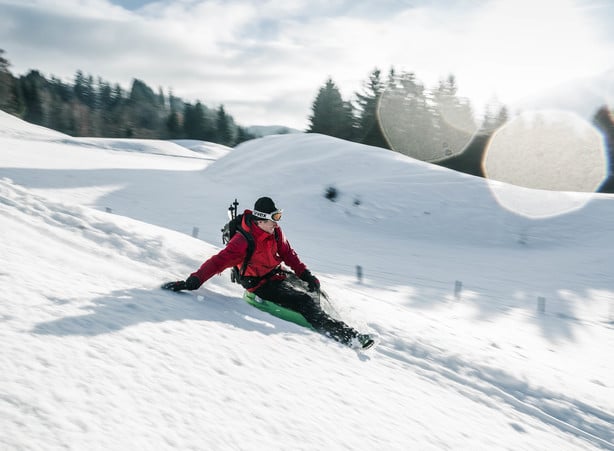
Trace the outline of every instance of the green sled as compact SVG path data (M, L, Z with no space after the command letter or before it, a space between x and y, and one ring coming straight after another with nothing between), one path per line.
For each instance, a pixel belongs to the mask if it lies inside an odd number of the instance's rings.
M253 293L245 291L242 298L249 304L257 308L274 316L310 329L314 330L313 326L299 313L290 309L282 307L272 302L260 298Z

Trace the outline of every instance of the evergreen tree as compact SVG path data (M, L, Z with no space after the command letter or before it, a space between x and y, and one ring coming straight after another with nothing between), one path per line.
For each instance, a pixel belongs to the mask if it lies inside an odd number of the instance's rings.
M42 89L42 82L44 79L38 71L30 71L25 77L21 77L20 80L21 91L23 95L25 110L23 118L27 121L39 125L44 125L44 116L41 87Z
M85 81L85 104L92 109L97 108L97 95L93 76L89 74Z
M239 126L238 128L237 126L237 136L234 144L236 145L241 143L256 138L254 137L256 136L251 133L244 127Z
M126 136L126 125L131 123L127 110L125 94L121 86L117 83L113 86L109 83L105 82L99 85L99 100L101 111L103 125L102 136L113 137L122 137Z
M67 84L63 82L58 78L52 76L51 82L51 86L54 96L57 96L58 100L63 103L68 103L74 100L74 94L72 88Z
M158 92L158 104L159 108L163 109L166 108L166 102L165 98L164 93L161 87L159 87Z
M74 124L73 111L71 103L74 99L74 94L72 88L56 77L52 77L50 83L49 107L49 118L45 122L45 126L69 134L75 134Z
M170 139L177 139L186 136L182 123L183 117L179 110L184 109L185 106L178 97L174 97L172 90L169 90L168 95L168 104L170 111L166 120L166 126Z
M99 78L98 87L99 107L102 109L107 111L111 109L113 104L112 89L110 84Z
M213 110L202 104L201 105L200 101L196 103L200 105L203 111L203 115L202 132L198 139L206 141L216 142L220 142L217 128L218 112L217 110ZM230 124L230 116L227 116Z
M380 98L384 89L384 86L381 80L381 71L376 68L370 75L368 81L364 84L363 93L356 93L359 114L358 121L358 141L364 144L387 148L389 147L381 131L378 116L378 106Z
M77 99L81 101L83 100L85 96L84 91L85 93L85 83L83 74L81 70L78 70L75 75L74 83L73 88L74 93Z
M354 136L354 123L353 112L350 104L344 101L338 88L330 77L319 91L312 105L312 114L310 117L310 125L307 131L311 133L319 133L344 139L351 140Z
M166 123L168 134L171 139L176 139L181 137L181 129L179 121L179 116L177 112L173 109L167 118Z
M3 49L0 49L0 72L9 72L9 68L10 64L7 59L3 56L5 52Z
M90 75L86 77L81 70L78 70L75 75L74 87L73 89L76 99L82 103L90 108L94 108L96 101L96 94L93 79L94 78Z
M118 106L119 106L124 98L124 94L123 90L119 84L115 84L115 85L112 91L110 108L114 108Z
M179 98L174 96L172 90L169 90L168 96L169 108L171 110L179 111L183 109L184 106L182 100Z
M131 103L138 104L140 103L154 106L158 104L156 95L153 90L142 81L134 78L132 85L129 99Z
M217 133L217 142L224 145L231 145L232 141L232 133L231 128L230 119L226 113L223 105L221 105L217 111L216 125Z
M189 139L207 140L208 131L206 125L205 112L202 103L198 102L193 106L188 103L185 104L184 115L184 128L185 136Z
M16 115L21 112L23 103L18 83L9 70L10 64L8 60L4 56L4 50L0 48L0 109Z
M189 103L185 103L184 108L183 115L184 119L183 124L183 128L184 136L188 139L195 139L198 133L198 125L194 106Z
M428 97L423 85L417 81L414 74L410 72L396 73L391 71L386 88L379 99L378 114L380 128L390 148L396 151L424 161L430 161L436 127L433 112L430 106Z
M132 85L129 100L128 114L130 115L132 124L133 122L137 129L138 136L149 137L156 137L155 130L161 129L161 118L159 101L158 97L150 87L140 80L134 79Z
M434 105L434 109L438 126L438 133L434 136L436 144L443 150L442 159L449 158L463 152L477 130L477 125L475 121L470 103L466 100L462 99L457 96L457 87L455 77L451 75L445 80L440 82L433 96Z
M99 77L98 79L97 88L98 93L97 98L97 108L99 109L100 125L101 134L104 136L108 136L113 133L114 127L112 110L112 89L110 84Z

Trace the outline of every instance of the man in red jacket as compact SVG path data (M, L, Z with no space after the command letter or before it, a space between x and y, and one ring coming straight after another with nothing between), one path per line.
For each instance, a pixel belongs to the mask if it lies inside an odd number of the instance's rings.
M239 280L244 287L261 298L298 312L318 331L346 345L367 348L373 345L373 340L369 335L361 334L343 322L330 317L320 306L319 298L320 282L307 268L286 239L278 223L281 219L282 213L269 197L261 197L256 201L253 211L245 210L241 226L254 240L253 252L246 267L242 269ZM195 290L214 275L232 267L241 267L248 251L248 240L243 233L235 233L224 249L204 262L198 270L193 273L184 281L171 282L165 286L175 291L186 290ZM292 272L282 269L282 262L289 266Z

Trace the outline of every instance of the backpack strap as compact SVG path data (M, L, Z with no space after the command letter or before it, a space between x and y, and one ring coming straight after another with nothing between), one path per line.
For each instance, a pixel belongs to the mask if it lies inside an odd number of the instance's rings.
M239 225L237 229L237 232L241 233L247 242L247 251L241 268L239 272L239 280L243 277L247 268L248 263L252 256L255 249L255 242L253 236Z

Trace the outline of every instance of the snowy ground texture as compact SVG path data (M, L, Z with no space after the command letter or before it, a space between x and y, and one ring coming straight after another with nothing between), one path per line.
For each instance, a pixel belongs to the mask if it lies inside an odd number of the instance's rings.
M466 176L391 152L315 135L270 136L229 149L203 142L78 139L30 125L0 112L0 367L0 450L131 450L138 449L225 450L302 449L393 450L565 450L614 449L614 282L612 268L614 237L614 195L534 192ZM229 203L236 197L246 209L261 195L270 195L284 211L282 227L302 259L318 277L346 322L378 336L378 347L362 354L317 334L254 309L240 299L242 291L224 272L193 293L174 294L157 289L161 282L185 277L221 247L220 233ZM331 185L340 193L334 203L322 196ZM363 280L356 278L357 265L362 266Z

